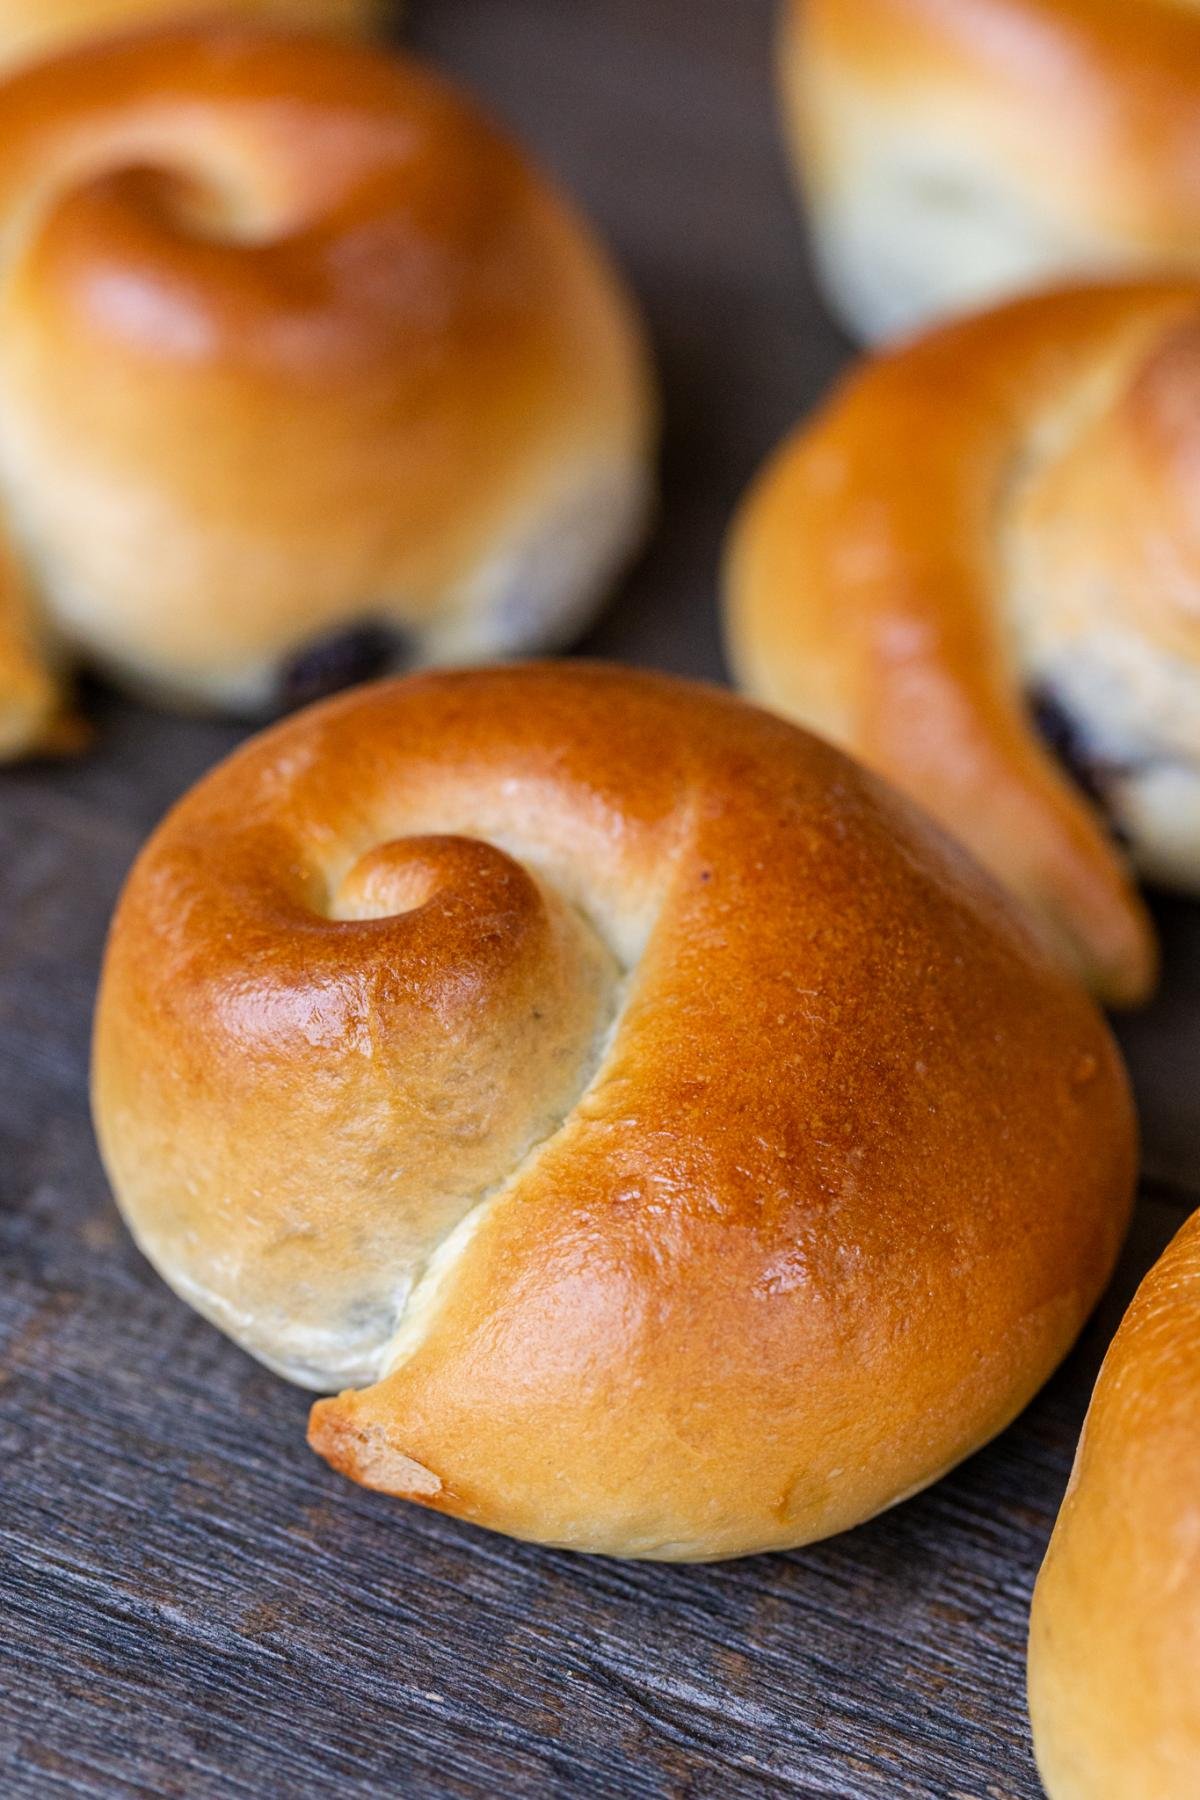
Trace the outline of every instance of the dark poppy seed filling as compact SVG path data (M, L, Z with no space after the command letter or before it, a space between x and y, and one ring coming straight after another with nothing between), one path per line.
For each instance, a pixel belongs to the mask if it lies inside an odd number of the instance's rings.
M368 623L339 631L313 641L283 665L279 679L278 702L281 709L290 710L338 690L404 665L407 659L404 634L394 628Z
M1113 839L1122 846L1127 846L1128 840L1116 816L1113 787L1118 778L1131 772L1130 767L1105 755L1097 749L1085 726L1063 701L1058 691L1050 684L1041 684L1031 692L1028 703L1033 720L1044 743L1096 810Z

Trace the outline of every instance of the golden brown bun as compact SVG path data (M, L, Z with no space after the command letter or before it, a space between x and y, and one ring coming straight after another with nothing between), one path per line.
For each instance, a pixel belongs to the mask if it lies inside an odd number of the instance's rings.
M310 1440L334 1465L364 1483L519 1536L629 1557L712 1558L795 1544L848 1527L927 1483L1006 1424L1065 1353L1108 1276L1126 1223L1135 1163L1132 1113L1118 1054L1086 994L1045 958L1018 909L915 809L820 741L715 689L599 667L545 665L384 683L319 707L261 737L202 782L163 824L135 867L113 927L98 1008L94 1112L112 1185L141 1246L179 1292L258 1356L306 1385L355 1388L314 1407Z
M385 0L0 0L0 69L58 51L74 40L88 39L155 22L218 18L243 20L301 29L352 32L365 30L382 16Z
M733 661L750 694L831 737L916 797L1033 907L1063 954L1108 1001L1130 1003L1145 996L1156 972L1152 930L1103 813L1147 876L1200 892L1200 454L1200 286L1186 282L1076 290L1015 303L862 363L821 412L786 443L754 486L734 527L727 571L727 626ZM1035 715L1077 779L1072 782L1036 730Z
M1194 1800L1200 1789L1200 1220L1199 1213L1188 1222L1141 1286L1104 1361L1064 1502L1035 1592L1030 1633L1029 1690L1037 1762L1050 1800Z
M1200 174L1194 147L1200 132L1200 11L1193 0L786 0L780 65L789 138L808 201L817 255L834 305L854 330L873 340L912 329L934 318L1071 278L1196 268L1200 263Z
M459 95L413 62L362 46L225 26L154 33L104 43L23 72L0 92L0 493L38 598L42 636L163 698L259 710L290 700L321 668L317 646L380 625L403 631L416 661L477 660L563 640L583 626L637 537L645 507L652 406L640 335L623 293L584 227L520 154ZM0 686L0 732L16 750L15 700Z

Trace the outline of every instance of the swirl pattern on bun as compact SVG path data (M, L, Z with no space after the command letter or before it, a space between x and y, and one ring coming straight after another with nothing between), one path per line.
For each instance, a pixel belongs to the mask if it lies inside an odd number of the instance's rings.
M95 1118L114 1190L140 1245L178 1292L269 1365L314 1388L345 1391L315 1405L310 1441L354 1479L519 1536L617 1555L706 1559L795 1544L851 1526L930 1481L1006 1424L1065 1353L1108 1276L1128 1218L1135 1140L1125 1077L1104 1023L1082 990L1048 960L1015 905L918 811L821 741L730 696L679 681L583 665L538 665L382 683L310 710L259 738L205 779L169 816L137 863L114 921L95 1039Z
M24 72L0 89L0 514L19 556L22 589L0 588L0 738L12 752L52 737L61 708L59 668L79 657L164 700L260 713L365 671L398 648L414 662L481 660L564 642L590 618L639 535L647 506L653 406L640 331L624 292L583 224L504 136L443 81L407 59L333 40L211 25L107 41Z
M1141 1001L1156 978L1156 949L1149 920L1131 879L1130 864L1155 881L1200 893L1200 520L1195 501L1200 465L1200 284L1165 281L1071 290L1024 299L865 360L778 452L754 486L733 529L725 586L732 661L751 696L828 735L909 792L1029 903L1063 956L1110 1003Z

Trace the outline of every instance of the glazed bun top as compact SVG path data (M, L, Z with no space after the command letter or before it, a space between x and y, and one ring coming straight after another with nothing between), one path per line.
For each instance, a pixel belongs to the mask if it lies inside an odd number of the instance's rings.
M589 617L637 535L646 506L653 407L640 333L628 301L584 226L503 134L440 78L410 60L362 45L227 25L152 32L88 47L21 73L0 91L0 502L31 578L42 635L161 697L252 710L295 700L313 648L366 626L399 634L414 661L475 660L566 640Z
M138 859L113 925L97 1018L94 1097L98 1129L116 1194L141 1246L178 1291L261 1359L313 1388L364 1387L316 1408L313 1443L359 1479L520 1535L620 1554L707 1557L796 1543L852 1524L930 1480L1006 1423L1063 1354L1107 1277L1127 1216L1135 1155L1129 1099L1116 1050L1086 994L1046 959L1014 905L914 809L828 746L730 696L675 680L584 665L546 665L382 683L311 710L249 744L184 798Z

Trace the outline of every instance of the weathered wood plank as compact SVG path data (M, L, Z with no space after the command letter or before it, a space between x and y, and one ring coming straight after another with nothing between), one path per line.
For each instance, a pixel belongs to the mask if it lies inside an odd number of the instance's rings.
M1034 1800L1023 1707L1023 1645L1027 1602L1099 1356L1132 1284L1200 1191L1192 1149L1200 1134L1200 915L1194 906L1162 906L1169 979L1160 1003L1123 1029L1145 1113L1148 1186L1122 1275L1079 1351L1016 1428L933 1491L849 1537L804 1552L710 1569L624 1567L514 1545L344 1485L303 1447L304 1398L259 1369L175 1301L141 1262L115 1218L85 1116L87 1043L95 971L111 902L140 838L173 798L238 736L229 726L165 719L98 695L96 754L76 764L0 776L0 1791L19 1800L56 1794L173 1796L594 1794L607 1798L762 1794ZM646 6L637 0L413 0L415 38L469 78L590 204L635 276L651 319L668 392L663 528L588 649L697 674L721 675L713 593L716 558L730 506L762 454L823 388L845 351L813 302L770 116L767 0Z

